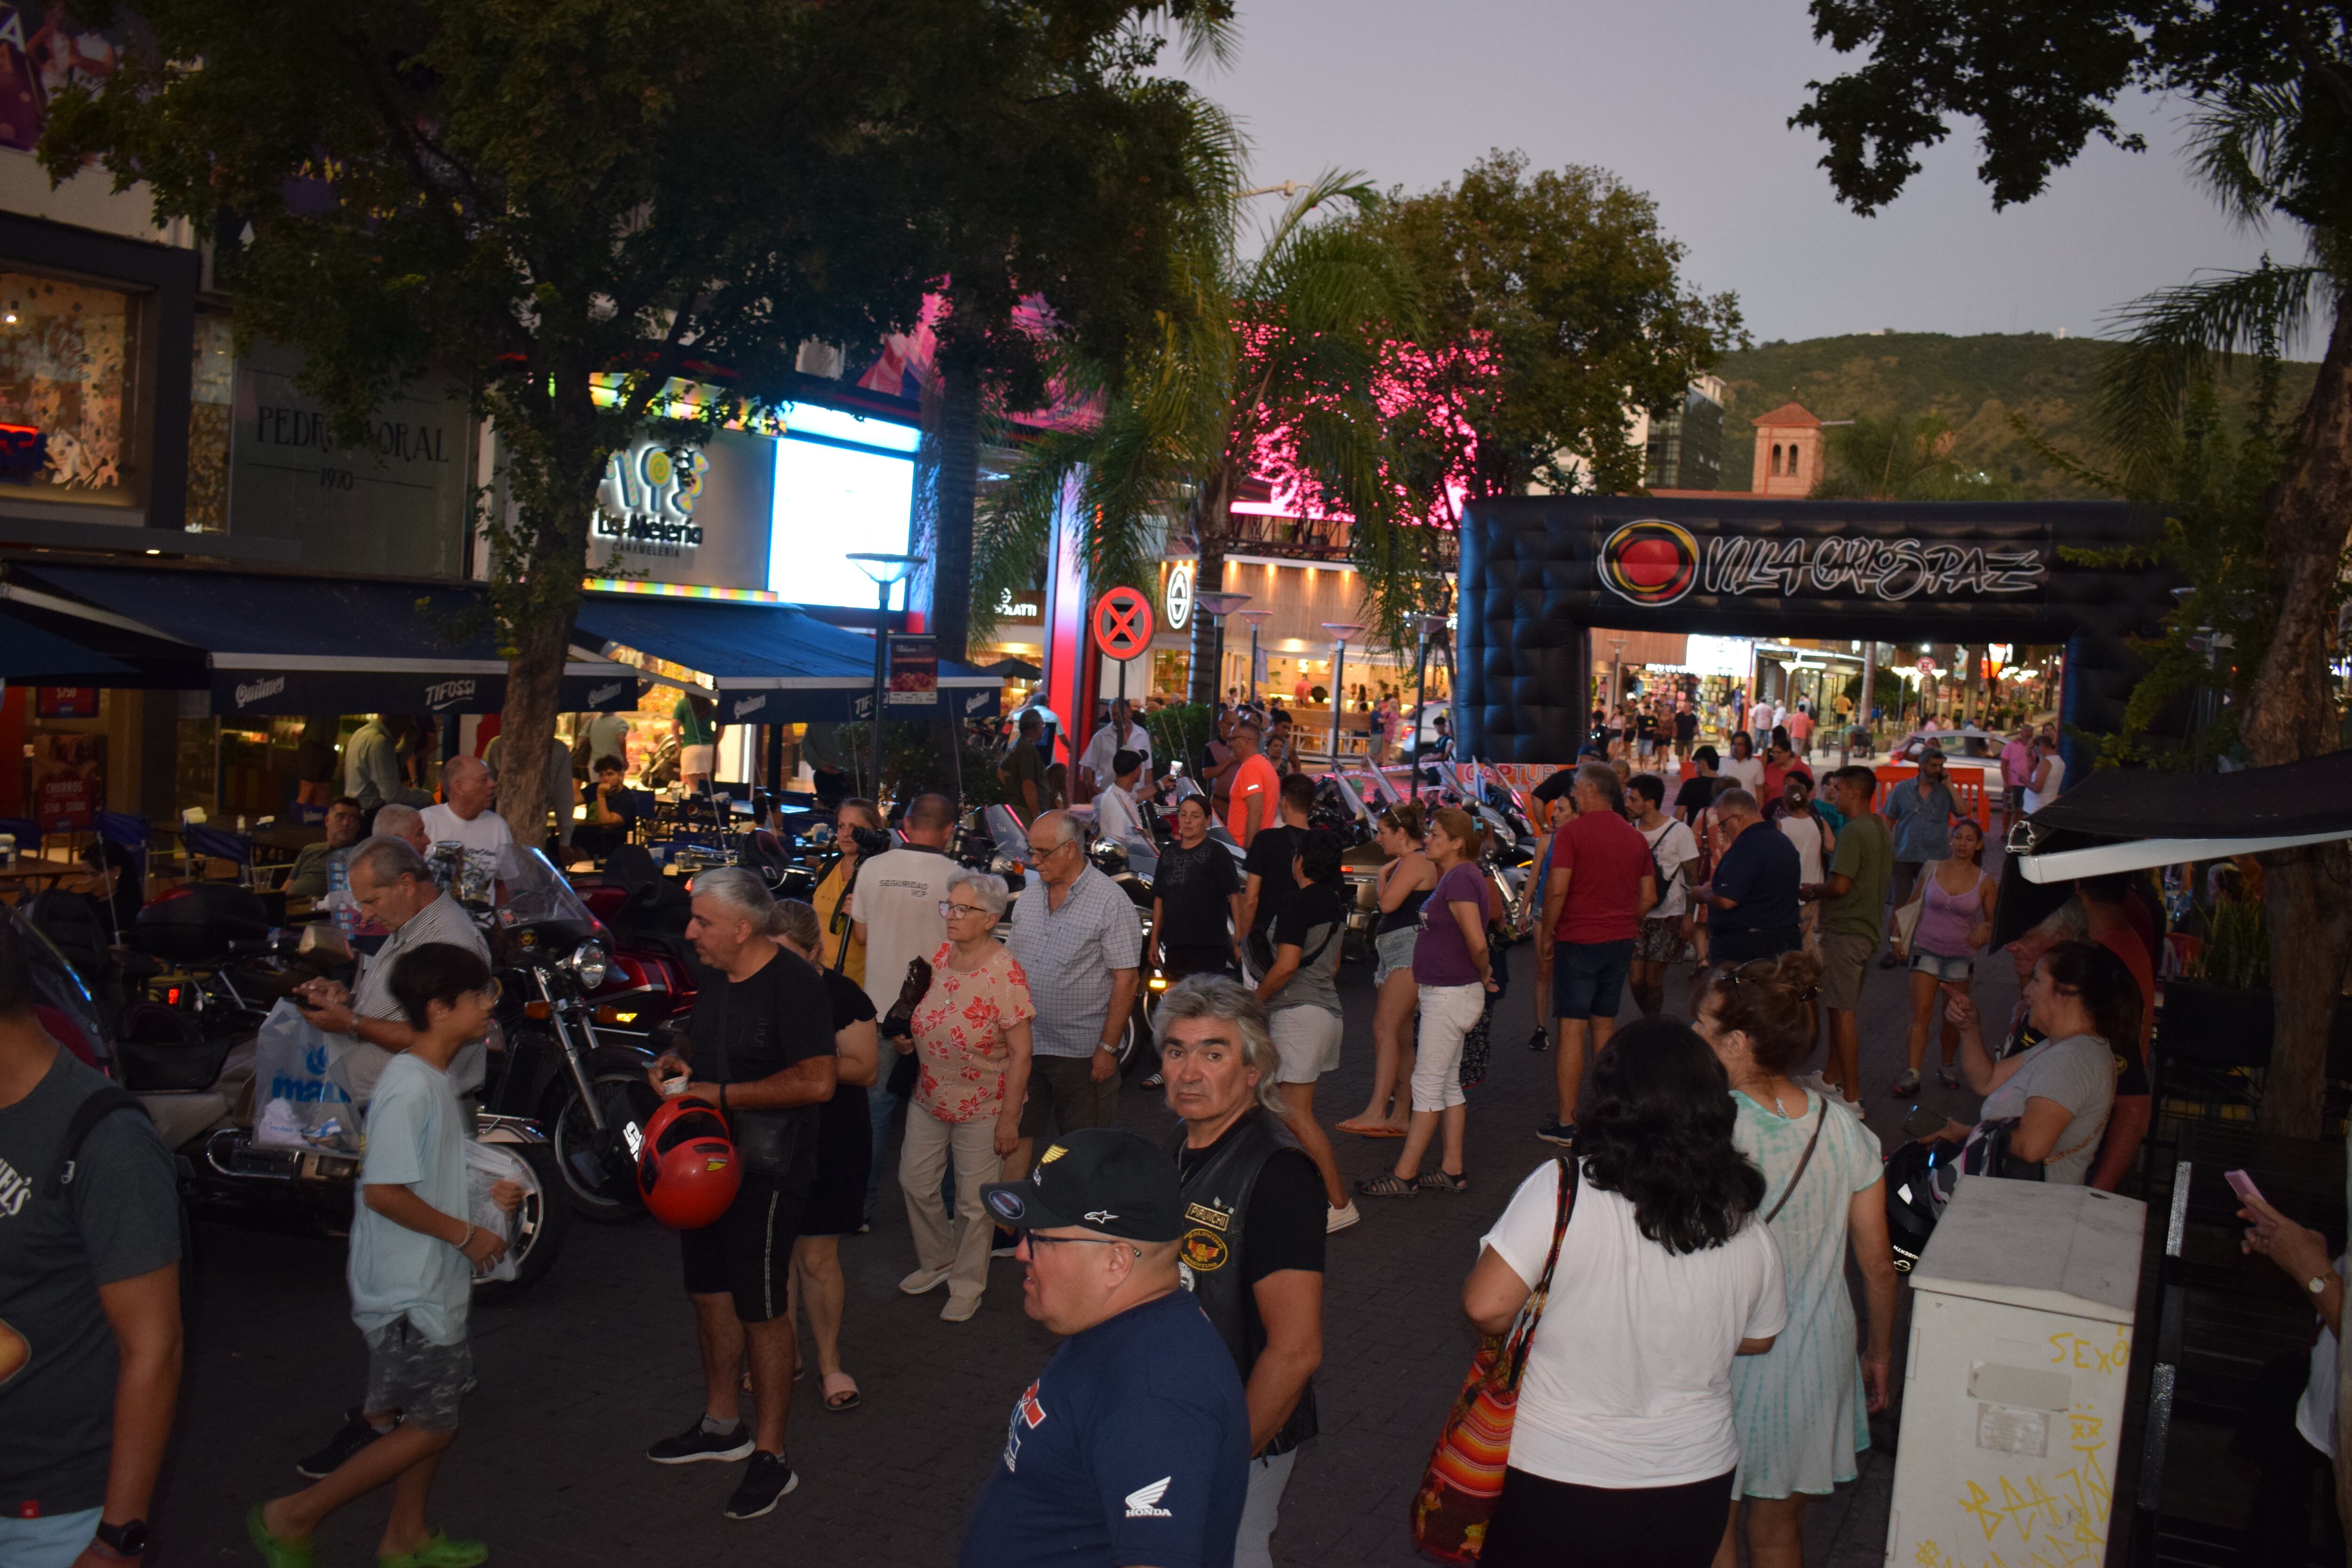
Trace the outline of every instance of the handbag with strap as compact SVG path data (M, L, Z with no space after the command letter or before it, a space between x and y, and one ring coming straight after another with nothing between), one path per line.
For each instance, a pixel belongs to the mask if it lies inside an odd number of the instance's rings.
M1815 1125L1791 1176L1780 1199L1763 1217L1763 1223L1768 1226L1785 1206L1801 1181L1818 1145L1826 1121L1828 1101L1827 1097L1823 1095Z
M1430 1557L1454 1565L1476 1563L1503 1489L1520 1384L1534 1333L1547 1304L1580 1177L1580 1162L1565 1154L1559 1159L1559 1190L1552 1237L1542 1274L1506 1334L1486 1336L1476 1352L1468 1375L1452 1407L1411 1504L1410 1530L1414 1545Z

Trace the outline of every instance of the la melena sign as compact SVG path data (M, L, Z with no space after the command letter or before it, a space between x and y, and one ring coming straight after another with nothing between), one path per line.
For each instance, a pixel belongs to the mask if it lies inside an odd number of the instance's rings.
M1595 564L1601 583L1617 596L1644 608L1673 605L1696 590L1715 595L1804 599L1865 598L1891 604L1915 599L1938 602L2038 593L2047 582L2048 565L2041 547L2003 542L1835 534L1793 537L1724 530L1701 542L1681 523L1645 518L1620 526L1601 543Z
M691 447L667 447L653 442L642 442L614 454L609 461L594 525L596 538L613 542L620 551L677 557L703 542L703 529L691 519L710 463L702 449Z

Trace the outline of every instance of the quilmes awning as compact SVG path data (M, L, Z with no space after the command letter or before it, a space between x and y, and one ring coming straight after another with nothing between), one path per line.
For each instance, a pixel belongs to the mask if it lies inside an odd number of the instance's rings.
M477 590L467 584L299 576L179 568L18 563L0 587L0 619L60 638L114 661L131 674L94 684L210 691L212 711L224 716L365 712L487 713L504 706L507 661L499 657ZM567 662L560 703L565 711L611 711L635 707L641 689L638 671L599 657Z
M118 684L121 678L138 676L134 667L91 650L68 638L23 621L0 617L0 680L68 686L103 686Z
M2352 750L2286 764L2217 773L2179 774L2120 769L2096 770L2011 830L2008 848L2025 880L2043 883L2352 838Z
M658 598L628 595L589 593L583 600L575 625L575 644L628 664L652 658L695 672L718 694L719 721L724 724L861 721L871 716L876 647L870 634L843 628L784 604ZM929 701L906 702L902 692L888 706L888 717L919 719L948 713L969 717L994 717L1000 705L1001 678L944 660L938 665L938 690Z

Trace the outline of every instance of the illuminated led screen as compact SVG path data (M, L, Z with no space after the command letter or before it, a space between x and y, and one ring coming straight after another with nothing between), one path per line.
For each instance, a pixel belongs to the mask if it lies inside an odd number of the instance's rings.
M879 421L857 420L857 437L897 447L903 437L904 450L863 449L790 437L775 442L774 493L767 586L790 603L870 608L877 593L872 580L845 557L852 552L904 553L909 546L914 475L912 450L918 432Z

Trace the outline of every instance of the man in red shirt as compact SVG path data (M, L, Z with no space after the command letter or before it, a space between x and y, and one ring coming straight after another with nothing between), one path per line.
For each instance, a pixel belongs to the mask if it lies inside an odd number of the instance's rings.
M1559 1115L1537 1131L1547 1142L1566 1144L1571 1140L1587 1058L1587 1037L1595 1054L1609 1042L1622 1000L1642 919L1658 900L1655 868L1647 843L1623 815L1623 789L1612 768L1588 763L1578 767L1570 798L1578 814L1556 833L1543 908L1557 916L1553 926L1552 1004L1560 1036L1555 1067Z
M1229 743L1238 761L1234 769L1226 826L1231 836L1246 851L1260 829L1274 826L1277 818L1277 796L1280 780L1273 765L1262 753L1263 731L1254 721L1245 721L1234 728Z

